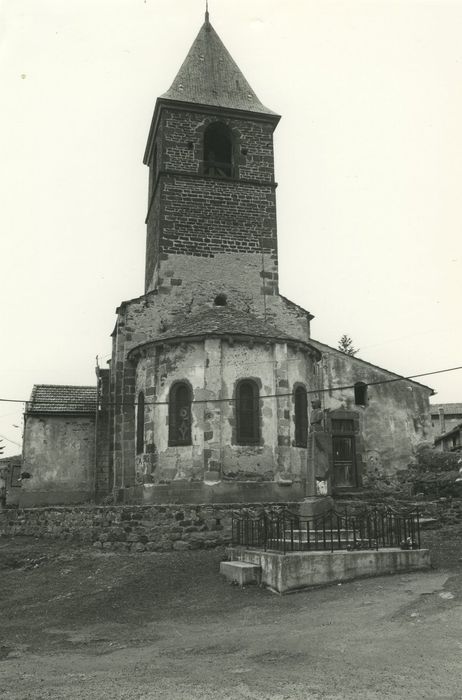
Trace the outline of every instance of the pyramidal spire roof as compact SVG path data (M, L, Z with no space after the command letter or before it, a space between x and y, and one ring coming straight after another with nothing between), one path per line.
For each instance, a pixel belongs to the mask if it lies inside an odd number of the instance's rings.
M208 105L254 112L271 115L276 114L263 105L260 101L210 23L208 11L205 16L205 20L179 71L170 88L161 98L204 105Z

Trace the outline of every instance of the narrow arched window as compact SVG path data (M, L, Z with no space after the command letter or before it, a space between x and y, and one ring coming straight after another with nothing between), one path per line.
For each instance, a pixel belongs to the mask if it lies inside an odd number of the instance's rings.
M258 444L260 440L260 421L259 398L259 390L257 384L251 380L243 380L238 383L236 390L236 431L237 443L243 445Z
M366 406L367 402L367 385L363 382L357 382L354 386L355 405Z
M140 454L144 452L144 437L145 415L145 404L144 393L141 391L138 396L137 411L136 434L136 453Z
M231 177L233 174L233 152L231 131L226 125L221 122L214 122L207 127L204 136L204 174L219 177Z
M192 399L190 386L184 382L179 382L174 384L171 388L169 396L169 445L174 446L191 445L191 405Z
M307 445L308 422L307 401L307 392L304 386L298 386L295 390L294 397L295 419L295 445L298 447L306 447Z

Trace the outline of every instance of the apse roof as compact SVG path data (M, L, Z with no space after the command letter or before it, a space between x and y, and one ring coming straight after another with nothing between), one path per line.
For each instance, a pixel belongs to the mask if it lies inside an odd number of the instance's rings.
M295 340L277 328L261 320L249 313L226 305L213 307L192 315L186 316L175 322L155 339L158 340L165 340L170 338L187 337L202 335L244 335L285 340Z
M234 337L238 336L256 339L296 343L307 346L310 344L288 335L274 326L261 320L249 313L227 306L214 306L196 314L185 316L177 320L153 339L134 347L131 352L153 343L184 340L207 336Z
M96 412L97 394L97 390L95 386L53 385L44 385L34 385L30 400L27 404L27 413L56 413L89 414Z
M209 21L207 12L205 21L202 26L169 90L160 98L191 103L236 109L277 116L275 113L262 104L212 26Z

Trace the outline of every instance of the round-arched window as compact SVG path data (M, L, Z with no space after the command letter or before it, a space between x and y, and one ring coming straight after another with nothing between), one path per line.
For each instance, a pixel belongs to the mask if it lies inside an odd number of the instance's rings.
M191 407L192 399L190 386L185 382L177 382L171 387L169 395L169 438L168 442L170 446L175 446L188 445L192 444L191 437Z

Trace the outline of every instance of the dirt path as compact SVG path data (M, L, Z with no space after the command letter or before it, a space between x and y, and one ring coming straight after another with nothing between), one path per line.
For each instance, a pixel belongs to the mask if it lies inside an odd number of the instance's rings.
M242 590L225 583L216 572L223 552L211 551L137 555L103 555L49 543L0 541L1 619L0 638L0 696L2 700L106 698L147 700L153 698L192 700L209 698L266 700L371 699L379 698L434 699L462 699L462 563L456 555L462 548L460 533L456 533L444 570L363 580L283 597L252 587ZM435 534L433 546L441 559L447 539Z

